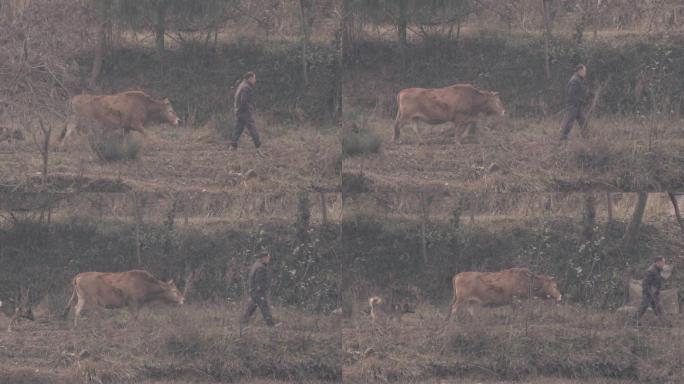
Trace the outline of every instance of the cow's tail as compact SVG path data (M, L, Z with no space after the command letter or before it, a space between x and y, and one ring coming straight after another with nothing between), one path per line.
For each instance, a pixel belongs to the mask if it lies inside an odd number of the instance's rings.
M72 281L72 293L68 303L67 304L63 311L62 316L63 319L66 319L73 304L77 296L76 282L76 278L75 277Z
M398 92L396 97L397 113L395 118L395 122L400 120L401 116L400 100L401 92L402 91Z
M453 290L453 298L450 305L448 309L448 312L445 320L445 324L448 324L452 314L454 305L458 299L456 287L456 283L455 282L456 278L455 276L452 280Z

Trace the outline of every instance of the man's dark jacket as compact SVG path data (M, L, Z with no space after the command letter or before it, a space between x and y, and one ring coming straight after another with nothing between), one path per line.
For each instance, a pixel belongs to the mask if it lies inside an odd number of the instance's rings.
M579 74L575 73L568 82L567 87L567 97L566 101L568 106L577 107L581 107L585 105L586 101L586 95L587 91L584 82L584 80Z
M653 263L647 270L644 278L642 281L642 291L644 295L648 294L649 295L655 296L659 295L661 288L663 279L661 275L661 270Z
M249 274L248 280L249 284L249 292L252 297L265 297L268 291L270 284L270 279L268 271L267 264L263 263L261 260L257 260L250 269Z
M252 86L247 80L243 80L239 85L236 91L234 99L234 104L235 114L243 116L250 116L253 110L252 92Z

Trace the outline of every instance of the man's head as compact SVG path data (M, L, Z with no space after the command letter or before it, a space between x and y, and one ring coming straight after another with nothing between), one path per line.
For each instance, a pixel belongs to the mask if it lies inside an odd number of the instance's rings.
M263 251L258 254L258 259L264 263L265 264L269 264L271 260L271 256L269 252L267 251Z
M660 256L654 258L654 263L658 269L659 268L661 270L663 269L665 265L665 261L664 257Z
M256 82L256 75L255 73L250 71L245 74L243 78L248 81L251 85L254 85Z
M583 78L585 78L586 77L587 69L585 65L584 64L580 64L575 67L575 73L576 73Z

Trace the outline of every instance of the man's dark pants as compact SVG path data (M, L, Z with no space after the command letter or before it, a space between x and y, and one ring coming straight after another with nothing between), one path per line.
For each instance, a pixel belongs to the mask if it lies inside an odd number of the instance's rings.
M561 140L566 140L572 128L575 121L579 122L580 129L584 130L584 126L586 122L586 114L580 106L567 106L566 111L566 115L562 125L561 134ZM584 135L584 131L580 132Z
M234 129L231 144L233 148L237 148L238 141L245 128L247 128L256 148L259 148L261 145L260 138L255 126L253 117L249 114L237 114L237 120L236 125Z
M264 297L260 296L251 296L248 302L246 307L245 312L240 320L240 324L246 324L254 313L258 307L259 308L265 321L268 326L273 326L274 324L268 303Z
M656 294L654 295L649 292L643 292L642 297L642 301L638 309L636 316L637 321L640 319L650 306L653 310L656 316L661 317L663 313L662 307L659 301L659 295Z

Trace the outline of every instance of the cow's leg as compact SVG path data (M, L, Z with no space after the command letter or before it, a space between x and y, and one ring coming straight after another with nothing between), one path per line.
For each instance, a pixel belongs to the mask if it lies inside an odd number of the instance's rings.
M81 295L78 295L78 300L75 307L74 316L74 327L76 328L78 324L78 320L84 307L85 303L85 301Z
M456 297L454 297L454 298L451 305L450 310L447 316L446 320L447 324L452 316L458 316L458 311L461 304L461 300Z
M467 306L467 310L470 316L471 320L475 320L476 319L475 314L476 314L475 307L476 303L472 301L469 301Z
M58 147L61 148L63 147L67 138L71 135L74 130L78 128L78 123L75 118L76 117L70 116L72 117L67 118L64 129L62 132L59 143Z
M424 145L424 142L421 135L420 134L418 128L419 123L420 125L420 120L418 119L413 119L412 122L411 126L414 132L418 139L420 145Z
M138 131L140 133L146 138L149 138L148 134L145 131L142 122L135 122L130 125L130 130Z
M133 320L137 321L139 315L140 309L140 305L136 302L132 301L127 304L130 313Z
M464 133L466 129L466 123L458 121L453 121L453 123L455 134L454 138L457 143L461 143L461 140Z
M404 122L400 114L399 113L395 121L394 126L393 143L397 143L400 137L400 130L404 123Z

